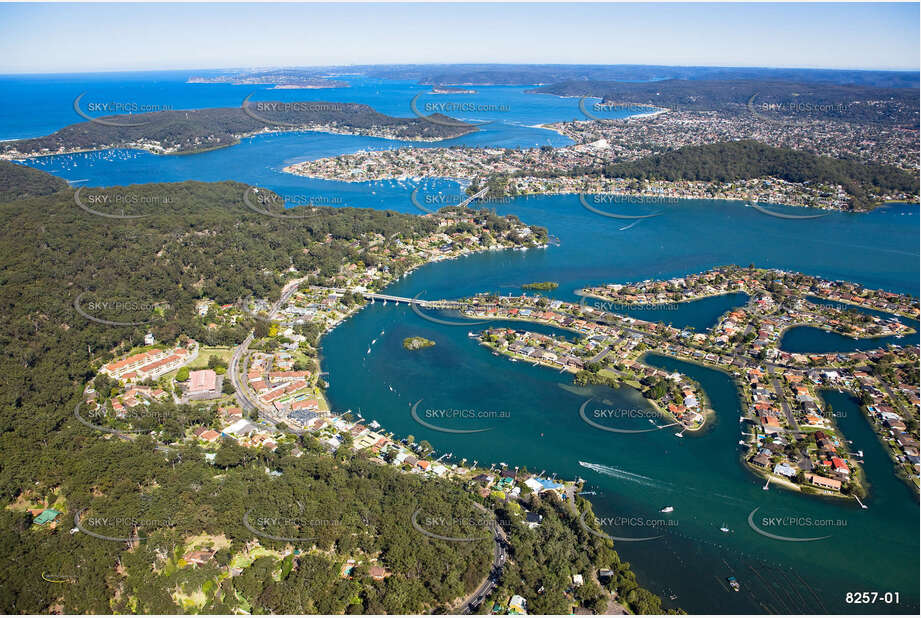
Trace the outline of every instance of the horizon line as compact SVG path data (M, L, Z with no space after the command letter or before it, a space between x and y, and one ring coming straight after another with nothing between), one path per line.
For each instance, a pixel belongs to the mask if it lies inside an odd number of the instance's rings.
M0 76L77 75L109 73L133 73L181 71L254 71L272 69L325 69L371 67L409 67L462 66L466 65L477 66L538 67L643 67L725 69L798 70L805 71L874 72L899 73L910 73L921 72L921 67L888 68L806 66L788 66L701 64L647 64L625 63L569 63L547 62L433 62L417 63L413 62L328 64L307 65L299 64L295 65L273 64L245 66L238 65L234 66L147 68L134 68L82 70L60 70L42 71L0 72Z

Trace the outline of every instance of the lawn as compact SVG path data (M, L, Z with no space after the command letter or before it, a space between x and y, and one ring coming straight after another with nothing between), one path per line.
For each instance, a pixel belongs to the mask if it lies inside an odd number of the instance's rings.
M190 369L198 369L207 368L209 360L211 356L216 356L224 363L228 365L233 354L233 348L229 347L212 347L202 346L199 351L199 355L193 362L188 365Z

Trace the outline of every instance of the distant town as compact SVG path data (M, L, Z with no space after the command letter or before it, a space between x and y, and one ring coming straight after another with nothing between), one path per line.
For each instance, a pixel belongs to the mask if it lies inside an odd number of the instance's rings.
M666 199L729 199L843 210L850 204L844 185L794 182L771 176L731 181L662 180L621 178L579 172L612 163L633 161L685 147L752 139L771 146L794 148L823 156L855 159L867 163L891 165L906 170L917 170L918 131L904 128L813 120L794 123L770 120L754 115L661 110L656 113L642 114L621 120L587 120L541 125L574 140L573 146L514 149L460 147L440 148L405 148L339 155L290 165L284 171L298 175L351 182L429 177L449 177L469 182L473 186L493 186L497 194L516 195L572 193L610 193ZM916 199L916 195L903 192L882 193L873 196L878 202ZM495 179L501 178L502 188L497 187Z

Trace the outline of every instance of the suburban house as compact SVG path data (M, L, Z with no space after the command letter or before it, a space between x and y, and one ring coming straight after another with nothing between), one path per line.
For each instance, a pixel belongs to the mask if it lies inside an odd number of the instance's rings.
M807 473L805 476L806 481L816 486L835 491L840 491L841 482L837 480L824 477L815 474Z

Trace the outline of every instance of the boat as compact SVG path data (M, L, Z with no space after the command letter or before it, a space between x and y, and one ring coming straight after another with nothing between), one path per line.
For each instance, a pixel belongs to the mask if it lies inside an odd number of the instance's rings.
M729 533L730 531L730 529L723 524L722 524L720 528L720 531L724 533Z
M661 514L662 513L670 513L674 511L674 507L670 506L666 506L660 509Z
M727 578L727 582L732 589L737 592L740 590L740 585L736 578L733 576L731 576Z

